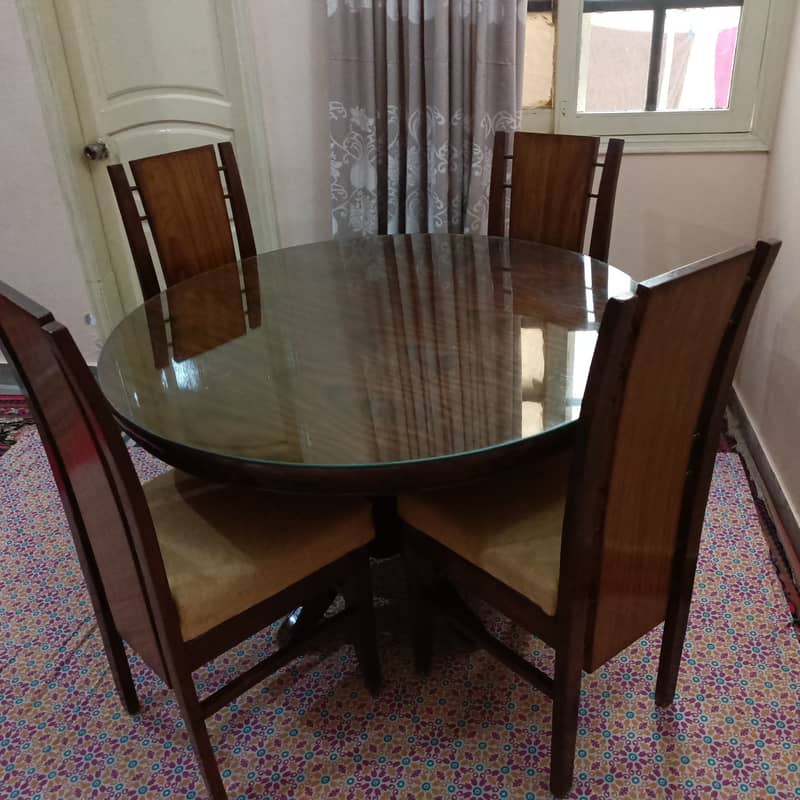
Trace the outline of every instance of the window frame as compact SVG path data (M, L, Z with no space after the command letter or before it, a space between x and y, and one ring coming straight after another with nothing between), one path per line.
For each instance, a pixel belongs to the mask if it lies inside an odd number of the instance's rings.
M771 142L791 35L796 0L744 0L731 91L731 102L728 110L578 113L578 89L584 0L556 0L556 52L554 64L554 100L552 109L522 109L522 130L605 136L619 135L626 137L626 152L671 152L768 150ZM612 5L638 11L643 6L661 5L675 8L722 4L722 0L695 0L692 4L675 0L586 0L592 7L602 4L611 11ZM528 11L544 11L546 3L528 2ZM726 5L739 4L734 0Z

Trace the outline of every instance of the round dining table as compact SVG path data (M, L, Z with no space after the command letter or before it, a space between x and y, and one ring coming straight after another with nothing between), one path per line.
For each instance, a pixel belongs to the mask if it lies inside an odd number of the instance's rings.
M570 444L606 300L633 290L632 278L607 264L568 250L501 237L413 234L328 241L269 252L198 275L164 291L127 315L106 340L98 364L98 381L120 425L136 441L167 464L213 481L248 483L272 491L356 494L372 498L376 536L370 552L378 558L398 553L403 526L396 514L395 494L484 478ZM315 626L337 594L333 588L311 598L284 620L279 640L301 639Z
M247 483L277 491L384 496L481 478L561 446L571 438L607 297L629 293L635 284L625 273L584 255L544 245L498 237L414 234L329 241L272 251L198 275L163 292L129 313L107 338L98 363L98 380L119 424L138 443L168 464L212 480Z

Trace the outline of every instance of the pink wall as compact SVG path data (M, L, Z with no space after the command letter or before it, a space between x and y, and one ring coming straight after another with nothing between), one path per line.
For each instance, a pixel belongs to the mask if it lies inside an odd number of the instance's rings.
M760 234L765 237L775 237L783 240L783 248L766 285L746 342L736 381L737 391L786 496L800 522L800 471L797 458L800 451L800 274L797 267L800 262L800 155L797 145L797 131L800 124L800 15L795 20L792 50L787 68L779 119L767 175Z
M754 239L767 160L766 153L628 155L623 160L610 260L639 279ZM250 9L260 57L259 74L269 134L271 168L281 242L284 246L330 237L329 169L328 162L326 4L307 0L250 0Z
M0 93L6 112L0 125L1 152L14 155L4 164L4 191L0 196L0 275L49 306L73 331L91 361L96 356L95 329L87 328L81 318L90 308L79 258L55 176L29 58L14 4L0 3ZM610 260L639 279L754 238L767 161L767 154L716 154L628 155L623 161ZM329 237L327 96L326 5L315 0L249 0L259 65L259 76L268 129L273 186L281 243L285 246Z
M756 234L768 158L766 153L699 153L695 154L645 154L624 156L616 203L610 255L610 261L639 280L731 247L752 242Z

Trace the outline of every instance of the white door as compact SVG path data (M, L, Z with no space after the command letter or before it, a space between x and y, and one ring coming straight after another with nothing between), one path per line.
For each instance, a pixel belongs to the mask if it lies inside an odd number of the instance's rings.
M104 143L109 157L89 163L110 257L109 274L103 278L105 293L117 290L122 309L129 311L142 301L139 286L106 169L108 165L174 150L232 139L247 195L257 244L261 250L275 245L269 205L267 156L263 131L255 130L263 121L259 112L253 120L251 108L245 109L245 93L241 41L241 23L237 26L235 0L59 0L54 4L77 107L82 132L87 144Z

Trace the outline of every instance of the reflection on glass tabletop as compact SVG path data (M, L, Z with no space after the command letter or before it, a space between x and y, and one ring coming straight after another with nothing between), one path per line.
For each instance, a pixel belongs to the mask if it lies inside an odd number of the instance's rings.
M169 449L234 462L324 468L351 468L455 458L504 447L558 430L577 417L597 332L607 298L629 292L634 284L626 274L582 255L537 244L500 238L419 234L325 242L266 253L190 279L137 308L122 321L104 345L98 368L99 382L124 429L163 458Z

